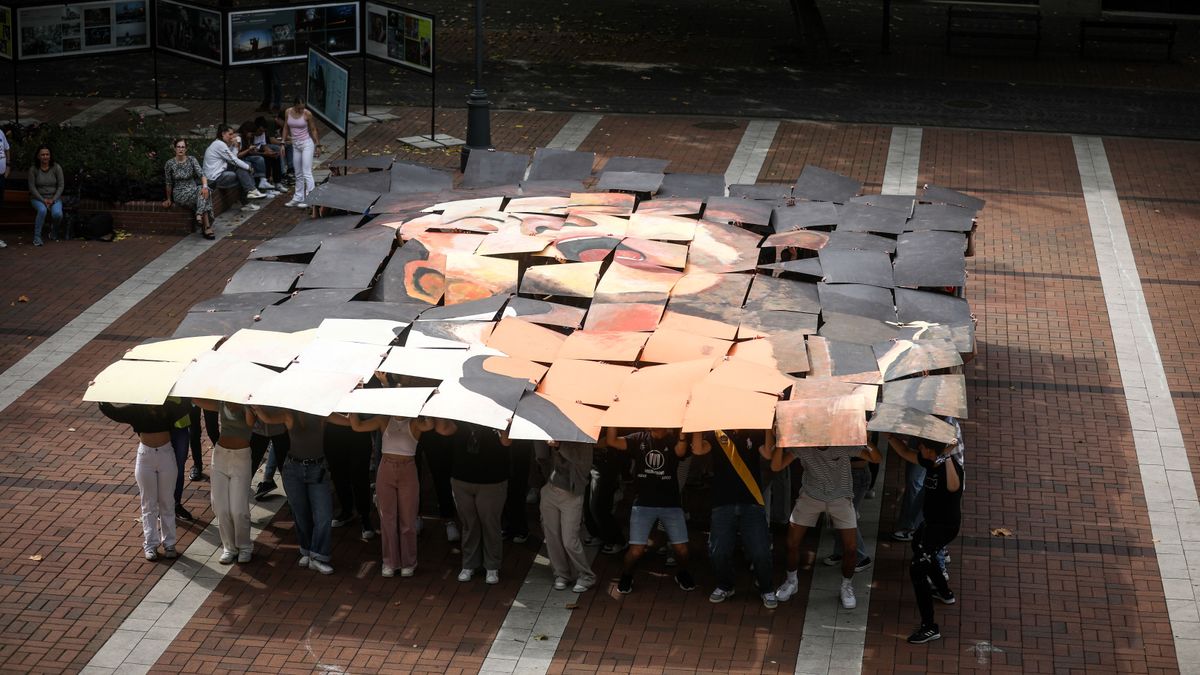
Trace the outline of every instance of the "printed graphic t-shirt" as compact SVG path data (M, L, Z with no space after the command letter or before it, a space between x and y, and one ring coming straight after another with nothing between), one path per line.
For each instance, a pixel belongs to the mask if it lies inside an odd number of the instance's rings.
M649 431L633 433L625 437L629 450L635 461L635 479L637 486L636 506L651 507L681 507L677 473L679 460L674 450L677 439L673 434L661 439L654 439Z

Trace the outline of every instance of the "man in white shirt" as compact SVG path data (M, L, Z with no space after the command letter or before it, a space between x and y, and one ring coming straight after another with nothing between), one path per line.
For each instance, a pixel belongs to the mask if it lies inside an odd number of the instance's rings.
M238 157L232 146L232 141L235 135L234 129L228 125L220 125L218 129L217 137L208 147L204 153L203 170L210 184L218 188L239 187L244 210L259 210L259 206L249 203L247 199L260 199L267 196L255 188L249 164Z

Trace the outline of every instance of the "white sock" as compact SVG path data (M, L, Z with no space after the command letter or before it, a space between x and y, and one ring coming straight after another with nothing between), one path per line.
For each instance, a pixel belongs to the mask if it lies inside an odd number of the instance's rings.
M845 578L845 576L842 580L842 586L844 587L851 586L852 584L852 579L850 578Z
M787 581L794 583L798 583L798 571L787 571Z

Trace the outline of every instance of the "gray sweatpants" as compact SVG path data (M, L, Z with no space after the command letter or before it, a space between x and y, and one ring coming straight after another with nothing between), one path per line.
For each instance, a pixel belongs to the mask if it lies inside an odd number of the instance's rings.
M451 485L455 503L462 526L462 569L476 570L481 566L490 571L498 571L501 565L502 545L501 517L507 494L507 481L488 484L478 484L451 479Z
M590 586L596 582L586 553L580 541L579 534L583 508L583 495L575 495L564 489L547 484L541 490L540 510L545 541L554 576Z

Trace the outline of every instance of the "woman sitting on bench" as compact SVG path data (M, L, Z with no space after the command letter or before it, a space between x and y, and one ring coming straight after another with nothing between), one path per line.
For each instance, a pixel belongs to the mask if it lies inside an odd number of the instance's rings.
M213 209L207 180L197 159L187 154L187 144L185 139L178 138L173 141L174 157L166 162L164 169L166 196L163 205L168 208L174 203L194 211L195 219L190 231L195 232L197 223L202 227L203 235L206 239L213 239L214 235L211 224L213 215Z
M61 198L65 187L64 170L53 160L51 149L46 145L40 145L35 154L35 161L28 174L28 184L32 205L36 212L34 227L33 245L43 246L41 235L47 212L51 218L51 225L48 235L49 239L56 240L63 216L63 207Z

